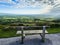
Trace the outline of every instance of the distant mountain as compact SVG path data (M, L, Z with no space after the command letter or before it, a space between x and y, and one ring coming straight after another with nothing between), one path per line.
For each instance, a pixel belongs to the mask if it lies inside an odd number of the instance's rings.
M0 13L0 16L3 16L5 15L12 16L17 14L13 14L5 13Z
M32 18L43 19L55 19L53 20L57 19L60 19L60 15L48 15L44 14L44 15L37 14L33 14L29 15L31 14L27 15L17 14L12 14L4 13L0 13L0 16L9 17L13 17L11 18L15 17L13 18L19 17L17 18L23 17L21 16L28 18L26 17Z
M54 19L59 20L60 20L60 15L56 15L54 18Z

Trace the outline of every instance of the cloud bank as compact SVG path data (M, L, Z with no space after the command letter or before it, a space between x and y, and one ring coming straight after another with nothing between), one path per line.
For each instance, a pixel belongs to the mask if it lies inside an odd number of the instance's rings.
M0 0L0 7L9 7L9 8L11 7L11 8L22 9L22 10L15 10L16 11L16 14L19 14L20 13L20 14L45 14L45 13L48 13L48 14L53 14L58 12L58 15L60 11L59 10L60 9L60 0ZM29 9L29 10L23 10L23 8L26 8ZM15 13L11 11L7 11L11 13ZM30 10L32 7L34 10ZM36 9L38 9L36 10ZM21 12L21 13L20 12ZM23 12L23 13L22 13Z

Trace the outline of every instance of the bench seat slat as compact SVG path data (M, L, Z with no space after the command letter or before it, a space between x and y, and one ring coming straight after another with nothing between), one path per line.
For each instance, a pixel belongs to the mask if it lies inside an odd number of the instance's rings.
M34 34L43 33L43 30L24 30L23 33L26 34ZM21 34L21 31L17 31L16 35L17 34ZM45 32L46 33L48 33L46 29Z

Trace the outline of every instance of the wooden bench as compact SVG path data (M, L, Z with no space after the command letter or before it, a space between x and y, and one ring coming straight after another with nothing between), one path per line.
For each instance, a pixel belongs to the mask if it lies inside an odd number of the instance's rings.
M43 33L43 30L25 30L24 29L23 34L38 34ZM16 35L17 34L21 34L21 31L17 31ZM46 31L45 29L45 33L49 33Z
M43 43L45 40L45 34L48 33L46 29L47 26L42 26L43 28L43 30L26 30L22 29L24 28L24 26L20 26L22 30L17 31L16 35L17 34L21 34L22 38L21 37L21 42L23 45L23 40L24 40L26 33L27 35L32 34L40 34L42 38Z

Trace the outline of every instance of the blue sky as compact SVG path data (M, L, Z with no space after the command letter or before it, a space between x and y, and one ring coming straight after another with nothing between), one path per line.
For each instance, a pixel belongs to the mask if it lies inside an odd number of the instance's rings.
M35 2L36 3L25 3L24 1L20 0L0 0L0 13L5 13L18 14L44 14L51 15L49 14L54 15L59 15L60 13L60 1L59 0L55 1L55 4L53 5L44 4ZM34 1L35 0L33 0L33 1ZM28 6L27 7L27 5L28 5Z

